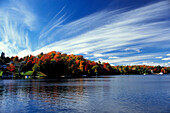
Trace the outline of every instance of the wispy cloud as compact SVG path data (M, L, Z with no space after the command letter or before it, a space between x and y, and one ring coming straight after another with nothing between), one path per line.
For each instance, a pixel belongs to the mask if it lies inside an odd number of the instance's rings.
M169 66L170 64L169 62L165 63L161 63L153 62L144 62L141 64L145 65L156 66L160 65L161 66Z
M170 60L170 58L164 58L161 60Z
M36 17L27 9L26 8L25 4L21 4L21 2L11 0L9 3L4 5L5 6L0 7L0 40L1 38L0 45L1 45L0 50L5 52L8 56L16 55L21 51L24 49L30 49L31 46L29 40L28 31L30 31L34 29L33 25Z
M160 59L164 57L158 56L160 57L156 57L154 58Z
M113 59L120 58L115 56L113 57L109 57L109 59Z
M94 54L94 57L102 57L104 55L100 54Z
M137 48L126 48L125 51L127 51L132 50L138 52L142 52Z
M45 53L53 50L76 54L84 54L85 58L97 60L104 62L108 62L112 64L120 64L124 65L128 64L132 65L137 64L170 65L170 63L165 62L170 60L169 58L157 57L160 56L164 56L159 53L152 53L152 50L147 53L146 54L144 48L151 47L156 43L163 41L170 42L169 35L170 37L170 21L166 18L170 17L169 12L170 11L169 2L165 1L159 2L131 10L120 9L112 11L110 10L104 10L87 16L71 22L65 23L69 16L65 11L65 6L53 17L41 31L38 40L39 45L37 51L32 51L31 48L29 33L35 29L34 26L36 20L36 16L29 10L26 4L19 2L11 0L9 3L2 7L0 9L0 50L5 52L9 56L17 54L21 57L30 54L36 55L43 51ZM162 63L153 62L151 59L154 59L157 58L156 60L165 61ZM168 51L164 53L169 57ZM166 47L166 43L164 46Z
M102 63L103 62L116 63L122 63L134 61L143 60L147 59L147 60L151 58L153 58L154 55L148 54L144 54L146 55L132 56L126 57L122 57L117 59L111 60L113 59L103 59Z
M102 59L99 61L104 62L108 62L114 65L116 64L117 65L150 65L155 66L159 65L164 66L169 66L170 64L170 63L166 62L161 63L159 62L154 62L149 59L153 59L156 55L157 57L157 54L142 54L144 55L135 56L123 57L116 59ZM169 60L170 60L170 59L166 59Z
M61 16L60 16L63 11L64 11L65 7L65 6L52 18L42 30L40 33L39 39L42 40L40 39L45 38L49 35L50 35L51 32L54 32L52 31L58 27L62 26L62 24L66 19L65 15L66 17L66 14L65 14Z
M115 56L121 57L114 61L108 60L109 62L114 63L121 63L135 60L139 60L151 58L155 58L157 56L150 55L142 56L143 48L153 46L154 43L162 41L170 41L169 37L170 35L170 27L169 29L170 22L169 20L165 20L165 18L168 18L170 9L169 5L170 5L168 1L162 1L135 9L127 11L123 10L118 10L112 11L106 10L92 14L88 16L72 22L66 24L56 29L55 27L59 23L48 25L46 29L53 29L53 32L49 31L47 34L43 34L46 32L42 32L41 37L48 37L48 39L40 38L41 45L41 49L33 52L35 54L41 52L47 52L52 50L61 51L68 53L71 51L75 54L88 54L86 53L93 54L87 58L94 58L96 55L102 59L111 57L108 55L111 52L115 52L120 51L122 55L127 53L128 57L120 56L118 54ZM61 38L56 40L55 37L60 36ZM139 54L135 57L135 53ZM44 48L43 45L47 45Z

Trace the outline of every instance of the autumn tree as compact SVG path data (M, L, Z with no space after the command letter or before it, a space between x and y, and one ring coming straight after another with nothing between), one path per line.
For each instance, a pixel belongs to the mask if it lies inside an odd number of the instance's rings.
M14 72L15 71L15 67L14 64L11 63L8 67L7 65L7 69L11 72Z

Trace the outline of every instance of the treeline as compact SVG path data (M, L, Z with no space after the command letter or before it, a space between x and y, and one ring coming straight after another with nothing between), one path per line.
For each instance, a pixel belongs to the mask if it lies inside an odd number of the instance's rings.
M79 77L82 75L86 75L90 76L98 74L99 75L113 75L126 74L124 75L133 74L148 74L159 73L161 72L165 74L170 73L170 67L152 66L141 65L127 66L112 66L108 63L95 62L84 58L83 57L82 55L76 55L70 54L72 55L63 54L60 52L58 52L53 51L46 54L42 53L36 56L32 56L32 55L24 57L19 59L18 56L9 58L10 57L5 57L3 58L2 54L0 61L1 65L6 63L11 62L7 67L8 71L18 72L16 71L26 72L32 70L34 75L39 71L45 74L49 77L56 78L61 76L62 75L71 75L74 77ZM16 65L20 65L18 66L22 68L16 68Z

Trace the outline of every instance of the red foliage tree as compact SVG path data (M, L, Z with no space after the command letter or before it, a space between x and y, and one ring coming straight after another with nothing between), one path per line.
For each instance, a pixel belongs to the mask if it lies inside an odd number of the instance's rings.
M11 63L8 67L7 65L7 69L11 72L15 71L15 67L14 64Z

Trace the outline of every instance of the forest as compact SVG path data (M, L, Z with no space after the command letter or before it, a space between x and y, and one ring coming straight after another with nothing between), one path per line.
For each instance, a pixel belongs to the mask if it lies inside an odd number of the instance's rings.
M8 72L21 75L30 71L32 76L36 76L40 73L46 74L48 78L58 78L62 76L63 75L71 75L71 77L82 77L82 75L93 76L97 74L98 75L119 75L140 74L157 74L161 72L164 74L169 74L170 72L170 67L154 66L143 65L123 66L111 66L108 62L106 63L102 63L99 61L97 62L86 59L81 55L75 55L71 54L69 55L64 53L53 51L50 52L45 54L43 53L38 54L40 55L35 56L31 55L20 58L18 56L12 57L5 57L5 53L2 52L0 60L1 70L3 73ZM6 65L6 68L3 68L3 65Z

